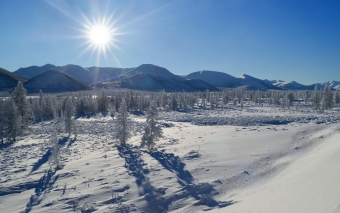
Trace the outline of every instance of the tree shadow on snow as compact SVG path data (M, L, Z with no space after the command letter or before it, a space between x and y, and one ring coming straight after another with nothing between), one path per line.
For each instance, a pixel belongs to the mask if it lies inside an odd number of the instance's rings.
M31 173L39 169L44 163L48 162L49 158L50 157L52 153L50 149L48 149L46 153L34 164L30 173Z
M29 201L26 205L26 209L21 213L27 213L31 211L32 207L40 204L41 203L41 199L39 199L40 195L44 193L46 193L53 189L54 183L58 180L59 176L60 175L54 176L56 172L51 170L48 170L48 172L44 174L45 175L41 177L39 181L36 185L35 189L35 193L33 196L32 194Z
M90 113L88 114L77 114L75 115L75 119L82 118L88 118L95 117L96 114L94 113Z
M181 162L180 158L172 153L166 153L163 151L150 151L152 152L148 152L148 154L159 162L164 168L173 173L175 173L178 179L179 183L183 186L190 184L191 184L194 179L192 175L187 170L183 170L186 165L185 163Z
M0 141L0 149L3 149L11 147L15 142L12 140L6 142L4 141L3 145Z
M30 173L31 173L39 169L44 163L48 162L49 159L52 153L51 149L48 149L46 153L34 164ZM65 145L69 138L67 137L62 137L64 138L59 139L58 143L60 146L64 146ZM68 145L68 149L75 141L75 139L72 139Z
M65 145L69 138L70 137L64 137L60 139L59 138L58 145L63 146Z
M131 148L133 147L128 145L126 146L118 146L117 148L120 156L125 159L125 167L129 170L130 174L136 178L136 183L139 189L139 195L144 197L147 203L146 212L162 212L167 211L168 207L171 203L171 200L159 197L163 194L156 191L154 187L150 183L149 178L145 175L149 173L149 170L143 167L147 164L140 158L140 154L137 149Z
M231 205L236 202L232 201L224 202L213 200L213 196L218 194L218 193L211 184L207 183L194 183L194 179L190 172L184 169L186 164L182 162L180 158L172 153L167 153L163 150L161 151L153 151L147 152L150 156L157 160L164 168L173 173L176 174L178 182L183 188L186 192L182 193L179 197L183 198L189 195L195 199L199 201L194 204L197 205L205 205L209 207L215 207L222 208Z
M70 140L70 141L67 146L67 148L69 148L75 143L77 139L75 138L71 139Z

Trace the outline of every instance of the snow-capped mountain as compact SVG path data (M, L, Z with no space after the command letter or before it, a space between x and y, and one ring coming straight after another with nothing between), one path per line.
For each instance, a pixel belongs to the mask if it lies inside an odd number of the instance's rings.
M331 89L335 90L340 89L340 82L338 81L331 81L323 83L317 83L309 85L304 85L299 83L295 81L287 81L287 82L280 80L267 80L268 82L272 82L274 86L276 86L282 89L291 90L314 90L316 85L318 89L322 89L323 88L327 85L329 85Z
M45 93L65 92L72 91L88 90L92 89L92 88L83 82L67 74L57 70L50 70L32 78L24 83L24 87L26 88L29 93L38 93L40 89L41 90Z
M236 79L232 86L234 88L239 88L252 90L257 89L263 90L272 89L281 89L264 80L259 79L246 74L245 74Z
M331 88L335 90L339 90L338 89L340 90L340 81L328 81L330 82L326 82L321 84L319 84L323 87L328 84L330 87Z
M12 89L17 85L18 81L19 81L25 82L25 79L10 72L4 69L0 68L0 91L8 90Z
M275 83L272 84L278 87L283 89L294 90L310 90L314 89L315 85L305 85L298 83L295 81L286 82L282 81L278 81Z

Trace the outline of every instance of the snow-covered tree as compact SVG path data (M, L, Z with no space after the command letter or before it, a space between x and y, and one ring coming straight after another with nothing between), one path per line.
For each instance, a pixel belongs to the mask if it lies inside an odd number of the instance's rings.
M333 104L338 104L340 102L340 98L338 92L338 90L336 90L333 94Z
M50 145L51 149L51 154L49 160L50 168L56 170L60 168L60 163L59 159L60 153L58 141L56 132L54 131L52 131L52 135L50 139L49 140Z
M5 133L5 124L6 126L5 118L6 114L5 109L5 103L3 99L1 97L0 99L0 136L1 144L5 143L4 142L4 137L6 136Z
M151 103L148 111L146 123L144 130L144 133L142 138L141 147L145 147L145 146L149 149L150 149L154 148L155 144L155 142L159 140L159 138L163 136L163 132L160 126L157 121L158 119L158 113L156 103L155 101L151 101Z
M22 129L26 129L30 123L31 121L30 111L30 107L27 101L26 96L27 91L26 90L23 86L22 82L19 81L13 93L12 98L17 109L18 114L21 120L21 121L20 125Z
M294 98L294 94L290 91L289 90L286 94L285 99L286 105L288 108L289 109L291 108L289 107L293 104Z
M98 111L103 112L107 112L109 108L109 99L105 93L105 90L102 90L102 93L99 97L98 95L97 101Z
M324 105L323 109L325 110L329 110L333 108L333 96L330 88L328 84L324 87L324 89L322 93L322 100L324 100Z
M320 104L321 100L319 92L317 86L317 85L316 83L314 91L312 95L312 106L314 110L316 110L320 108Z
M65 131L69 134L68 136L69 138L74 129L74 122L73 118L75 111L71 98L68 98L65 105L64 116L65 127Z
M6 102L4 110L5 114L6 112L4 119L4 135L5 133L6 137L11 138L14 142L16 141L16 137L20 135L22 133L21 116L20 116L17 108L13 100L11 99L10 99Z
M131 136L128 120L129 119L129 115L127 109L127 105L125 99L123 99L120 106L118 115L117 116L116 135L115 137L121 146L125 146L128 140Z

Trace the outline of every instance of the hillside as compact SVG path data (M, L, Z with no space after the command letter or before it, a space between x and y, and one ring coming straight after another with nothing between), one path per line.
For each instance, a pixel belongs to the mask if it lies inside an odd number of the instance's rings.
M37 76L36 76L24 83L24 87L26 88L29 93L35 93L39 92L40 88L43 92L47 93L64 92L72 91L87 90L93 89L91 87L79 80L67 74L60 71L55 70L51 70L43 73Z
M57 70L61 71L72 76L77 79L82 81L86 83L92 83L92 77L90 71L83 67L76 65L69 64L61 67L57 67Z
M49 70L58 70L56 66L51 64L46 64L42 66L33 66L22 68L19 69L13 72L14 74L28 78L31 78Z
M216 87L237 88L247 90L256 90L261 89L259 90L276 89L280 89L272 84L272 83L266 80L261 80L245 74L238 78L232 76L226 73L215 71L208 71L205 70L196 72L190 74L184 77L187 79L199 79L208 83Z
M281 89L268 82L267 81L258 79L246 74L245 74L240 77L236 79L232 86L234 88L248 88L251 90L258 90L256 89L263 90L273 89L275 90L279 90Z
M308 89L308 86L303 85L294 81L290 81L292 82L279 82L272 84L275 86L279 87L283 89L298 90L303 90Z
M218 91L218 89L204 82L200 81L198 86L196 81L184 81L162 75L159 75L147 73L138 73L134 75L120 80L109 81L93 84L94 87L101 88L126 88L135 90L156 91L164 90L168 92L179 91L189 91L187 92L196 91L205 91L207 88L211 91Z
M103 67L87 67L86 69L90 71L91 75L92 83L99 82L101 82L109 79L122 77L125 78L125 73L130 73L128 72L135 68L121 68Z
M199 71L191 73L188 75L184 77L187 79L199 79L204 81L216 87L230 87L236 80L236 78L226 73L216 71L212 71L204 70L203 71Z
M0 91L8 90L12 89L17 86L18 81L25 82L25 79L22 78L2 68L0 68Z
M143 64L130 71L125 73L126 76L130 76L141 73L146 73L150 74L163 76L168 77L182 81L186 80L182 77L175 75L168 70L162 67L157 66L152 64Z

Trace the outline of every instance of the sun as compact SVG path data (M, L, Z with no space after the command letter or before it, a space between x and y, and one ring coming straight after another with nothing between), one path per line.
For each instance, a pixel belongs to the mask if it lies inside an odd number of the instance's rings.
M105 46L109 44L112 36L109 29L104 26L93 26L92 29L89 30L89 38L92 44L99 46Z
M76 29L80 32L77 38L81 38L84 42L79 47L86 47L78 54L77 58L82 57L85 53L90 52L90 60L96 59L98 65L103 60L114 60L117 64L121 64L117 57L117 53L122 51L119 45L121 42L119 38L127 33L121 31L121 30L117 25L117 20L114 20L112 15L108 17L104 16L99 17L90 19L83 14L84 21L79 21L83 27L80 29Z
M117 41L117 37L119 33L117 32L117 28L114 27L114 22L110 20L112 19L101 18L103 19L99 19L96 21L90 21L87 19L85 19L86 21L84 25L84 30L82 31L86 40L85 44L87 45L86 51L87 50L92 49L93 52L98 52L99 55L106 55L107 51L111 51L112 48L117 48L116 44L118 40Z
M92 24L88 26L86 26L86 37L88 41L89 46L93 48L93 49L97 49L99 52L104 51L112 46L114 46L115 36L115 31L117 31L113 28L110 28L110 26L105 24Z

